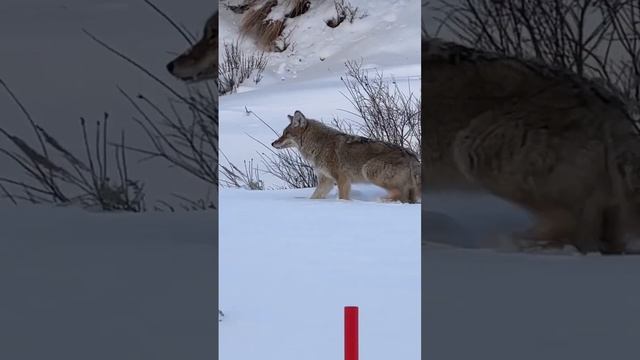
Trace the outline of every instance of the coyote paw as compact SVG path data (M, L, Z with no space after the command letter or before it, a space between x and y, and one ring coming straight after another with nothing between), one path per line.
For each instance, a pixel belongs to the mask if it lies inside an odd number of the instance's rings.
M521 238L517 239L514 239L514 243L519 251L523 252L536 253L573 253L577 250L575 247L568 244L567 242L555 240L546 240L527 238Z
M219 321L220 323L223 319L225 315L221 310L218 310L219 316Z

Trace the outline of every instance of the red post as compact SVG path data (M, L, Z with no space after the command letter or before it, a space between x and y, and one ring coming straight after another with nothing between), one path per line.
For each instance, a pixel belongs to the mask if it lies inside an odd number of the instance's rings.
M358 352L359 348L358 337L358 306L345 306L344 311L344 344L345 360L358 360Z

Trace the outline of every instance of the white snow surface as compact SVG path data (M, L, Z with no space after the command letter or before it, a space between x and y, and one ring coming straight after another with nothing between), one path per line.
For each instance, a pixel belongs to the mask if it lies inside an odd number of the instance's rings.
M49 358L109 360L116 359L196 359L213 357L217 318L215 279L217 216L216 212L125 214L90 213L79 209L36 207L0 207L0 282L2 289L0 300L0 359L29 360Z
M224 190L221 194L219 265L220 273L220 305L226 315L219 328L220 359L339 359L343 357L343 306L356 305L360 307L360 351L362 359L420 359L420 206L375 201L385 192L366 186L355 187L353 201L336 200L334 195L324 200L309 200L312 189L274 191Z
M423 199L422 234L427 244L422 250L422 282L423 302L422 325L423 357L446 360L465 359L591 359L596 360L606 358L629 360L637 358L637 335L640 330L640 313L636 309L640 298L640 288L635 286L640 269L640 258L636 256L623 257L594 255L584 256L571 249L524 252L513 247L511 232L526 230L531 224L531 218L525 211L496 198L485 194L448 194L426 193Z

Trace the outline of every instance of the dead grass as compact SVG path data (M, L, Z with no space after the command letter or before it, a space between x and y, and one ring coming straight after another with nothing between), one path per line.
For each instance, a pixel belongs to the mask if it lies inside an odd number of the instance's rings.
M260 6L251 8L245 12L241 22L240 29L242 35L251 37L257 40L258 46L265 50L269 48L277 36L273 39L273 28L270 32L270 37L265 36L264 34L268 24L267 18L273 7L277 5L277 0L269 0Z
M336 17L330 19L325 22L329 27L334 28L338 26L346 20L351 24L355 20L359 13L359 8L354 6L349 2L345 0L334 0L334 4L336 11Z
M307 12L310 8L311 4L311 0L290 0L289 3L290 7L288 13L287 11L286 17L290 18L294 18L298 16L302 15Z
M282 19L270 19L268 18L274 7L278 5L278 0L268 0L261 3L254 1L252 2L253 6L243 11L244 15L241 21L240 31L243 36L247 36L255 40L257 45L262 51L277 52L282 52L288 48L289 43L287 38L277 41L283 37L287 19L299 16L307 12L311 5L311 0L289 0L282 4L288 8L288 10Z

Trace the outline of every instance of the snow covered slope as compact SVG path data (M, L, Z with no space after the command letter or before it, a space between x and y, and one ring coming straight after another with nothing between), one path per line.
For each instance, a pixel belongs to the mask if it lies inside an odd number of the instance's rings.
M380 66L419 64L420 58L420 2L416 0L353 0L349 1L354 7L358 7L358 15L352 24L346 21L335 28L328 27L324 21L336 16L333 0L323 1L313 1L308 12L300 16L287 20L285 34L291 32L290 39L292 45L282 53L270 52L264 83L295 79L300 77L304 80L342 72L345 61L363 59L368 63ZM242 48L249 52L256 52L257 48L253 40L240 35L239 26L242 15L236 14L221 6L220 29L221 45L239 40ZM273 12L283 11L280 4Z

